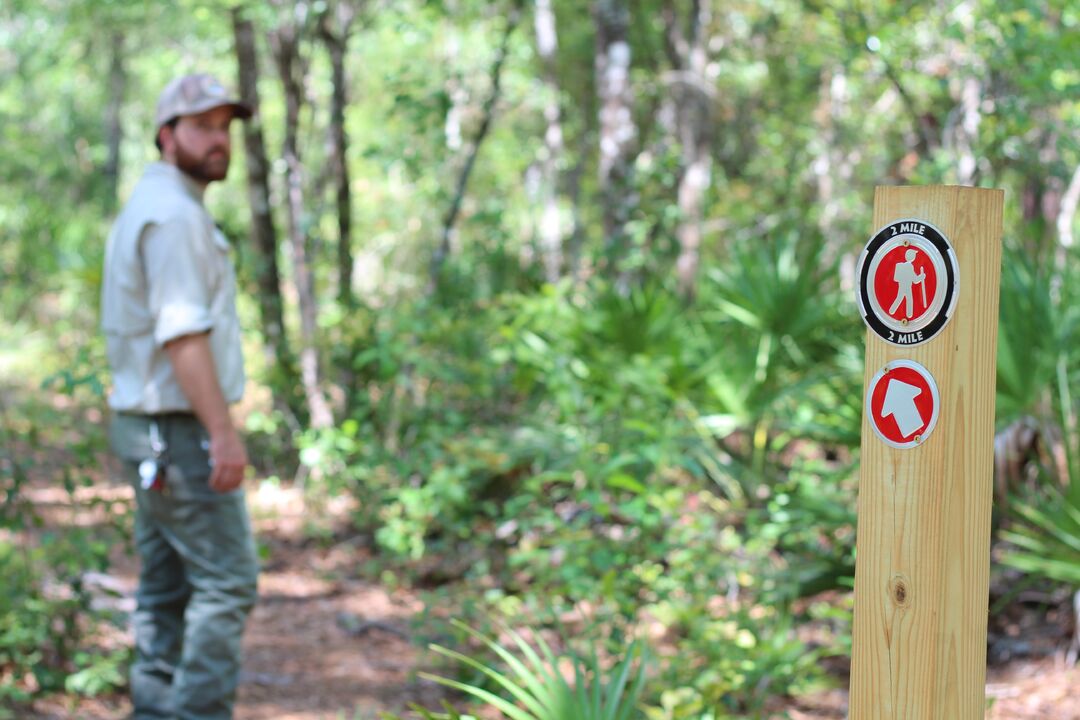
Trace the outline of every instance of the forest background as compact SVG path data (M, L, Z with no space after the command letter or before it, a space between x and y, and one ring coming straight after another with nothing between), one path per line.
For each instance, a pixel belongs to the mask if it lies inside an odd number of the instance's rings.
M96 607L84 574L108 569L110 547L125 536L125 512L110 513L116 534L71 526L35 536L40 520L25 492L42 450L62 454L53 481L73 495L92 482L101 449L108 377L97 315L104 241L110 221L147 162L153 160L153 104L165 82L184 72L212 71L259 108L256 121L235 128L233 171L207 200L235 247L250 383L242 412L259 483L300 488L310 502L350 498L349 532L373 550L365 573L434 592L430 607L497 635L502 624L544 630L561 651L621 659L640 637L652 648L639 704L650 718L750 717L774 700L844 683L850 628L864 329L853 300L853 265L868 236L874 185L948 183L1006 189L998 367L991 649L1015 656L1017 618L1036 616L1056 628L1050 649L1077 654L1071 597L1080 585L1080 356L1076 214L1080 191L1080 7L1064 0L965 0L954 2L623 0L362 0L144 3L101 0L7 0L0 9L0 551L5 587L0 602L0 708L18 708L44 692L101 693L122 685L127 654L94 645L96 623L119 621ZM484 658L485 650L445 628L432 635ZM307 532L336 542L314 513Z

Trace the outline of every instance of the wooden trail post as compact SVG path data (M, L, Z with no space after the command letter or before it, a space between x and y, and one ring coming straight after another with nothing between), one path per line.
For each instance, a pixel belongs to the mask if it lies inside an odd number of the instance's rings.
M850 701L850 720L981 720L984 716L997 331L1004 191L951 186L875 188L874 235L861 256L856 280L859 305L868 326L866 348Z

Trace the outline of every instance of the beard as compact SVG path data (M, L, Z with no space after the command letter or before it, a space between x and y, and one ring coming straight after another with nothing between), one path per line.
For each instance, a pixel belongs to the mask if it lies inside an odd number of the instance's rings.
M205 183L222 180L227 176L230 160L230 155L228 149L221 147L212 148L201 157L189 152L178 138L176 138L176 164L179 169L196 180Z

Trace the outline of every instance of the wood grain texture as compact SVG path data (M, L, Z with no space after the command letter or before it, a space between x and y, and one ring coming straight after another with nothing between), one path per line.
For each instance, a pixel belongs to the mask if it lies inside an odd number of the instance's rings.
M985 667L988 600L996 355L1004 191L950 186L927 187L879 187L875 190L873 231L899 218L919 218L935 225L954 246L959 268L959 296L954 316L937 337L919 346L895 347L867 331L864 385L888 362L906 358L925 365L937 382L942 404L937 426L923 445L904 450L890 448L875 435L868 417L863 418L858 520L850 713L851 720L974 720L985 716Z

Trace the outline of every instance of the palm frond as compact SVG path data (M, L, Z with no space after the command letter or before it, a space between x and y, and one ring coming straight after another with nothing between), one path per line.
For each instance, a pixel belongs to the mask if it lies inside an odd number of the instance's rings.
M605 672L596 652L592 650L587 659L575 654L557 655L538 634L535 640L535 648L513 629L505 628L512 641L511 648L464 624L456 621L455 625L480 641L508 667L507 671L501 671L475 658L439 645L431 645L432 650L480 673L509 695L503 697L479 685L422 672L424 678L468 694L512 720L627 720L642 691L648 658L640 641L634 641L609 673ZM569 662L573 672L573 682L568 681L559 671L560 660Z
M1041 494L1016 503L1015 508L1019 520L1012 528L1001 533L1001 537L1013 545L1003 558L1004 563L1028 573L1038 574L1057 581L1080 585L1080 504L1075 493L1067 493L1048 484Z

